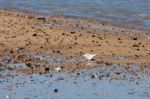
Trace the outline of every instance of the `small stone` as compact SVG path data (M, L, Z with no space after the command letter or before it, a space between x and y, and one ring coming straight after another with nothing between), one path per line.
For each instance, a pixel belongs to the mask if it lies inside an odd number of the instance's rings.
M110 73L108 73L104 76L106 77L110 77Z
M92 35L92 37L97 37L94 35Z
M81 73L77 73L78 77L80 74Z
M96 75L91 75L91 79L95 79L96 77Z
M121 40L121 38L118 38L118 40Z
M33 34L31 35L33 36L37 36L37 34L35 33Z
M31 67L32 66L31 63L26 63L27 68L28 67Z
M150 55L150 53L147 53L147 55Z
M73 44L77 45L79 43L76 42Z
M139 45L135 44L134 43L132 47L139 47Z
M39 72L39 75L43 75L43 73L41 72Z
M31 67L31 63L27 62L26 65L26 66Z
M62 35L65 35L65 33L62 33Z
M99 78L99 80L102 80L104 76L105 75L100 75Z
M91 61L95 61L95 59L91 59Z
M141 57L139 55L135 55L135 57Z
M65 80L63 79L65 78L61 77L56 80L56 81Z
M133 39L134 40L138 40L135 36Z
M105 65L112 65L112 63L106 62L105 61Z
M60 51L57 51L57 53L60 53Z
M45 69L45 71L49 71L50 70L47 66Z
M119 72L114 73L117 75L118 75L122 74Z
M50 76L51 77L53 77L52 73Z
M75 34L75 31L72 31L69 33L74 34Z
M10 53L13 53L15 51L11 50Z
M54 92L57 93L58 93L58 89L54 89Z

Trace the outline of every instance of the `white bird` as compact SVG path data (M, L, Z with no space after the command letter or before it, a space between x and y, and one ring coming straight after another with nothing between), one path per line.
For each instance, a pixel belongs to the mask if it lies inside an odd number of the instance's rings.
M87 60L89 60L93 59L96 55L97 54L91 54L87 53L83 55Z
M60 67L58 67L54 68L54 70L58 72L62 69Z

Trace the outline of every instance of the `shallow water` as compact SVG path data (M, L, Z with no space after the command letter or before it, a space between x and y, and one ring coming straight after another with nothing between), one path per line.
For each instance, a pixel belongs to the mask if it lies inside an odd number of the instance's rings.
M104 80L100 80L96 75L95 78L91 78L91 74L95 74L95 70L91 71L84 70L79 72L80 74L81 75L77 75L77 73L69 73L65 72L53 73L42 75L37 74L31 75L20 75L12 78L10 77L4 79L0 79L1 84L0 85L0 98L3 99L54 99L101 99L99 98L108 99L120 99L121 96L122 98L123 99L149 99L150 97L150 78L142 77L144 78L138 79L137 79L129 75L126 79L122 80L110 80L108 79ZM53 90L58 89L58 92Z
M87 0L0 0L0 7L3 8L11 8L30 11L33 12L48 14L50 15L55 14L60 14L76 16L81 16L85 17L94 18L105 21L110 22L121 23L133 25L135 26L147 28L147 29L150 28L150 0L93 0L95 1Z

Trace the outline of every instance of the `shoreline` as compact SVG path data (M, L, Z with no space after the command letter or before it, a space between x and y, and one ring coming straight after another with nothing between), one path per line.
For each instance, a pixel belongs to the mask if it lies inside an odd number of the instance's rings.
M112 22L108 22L93 18L90 18L82 16L74 16L70 15L58 14L60 13L56 14L58 13L54 14L50 15L51 14L44 13L40 13L32 11L20 10L16 8L10 8L12 9L8 8L2 8L4 9L0 9L0 12L6 11L8 13L15 13L24 14L37 16L41 16L47 18L56 17L60 18L58 17L62 18L66 19L64 18L79 19L88 20L92 22L94 22L100 24L108 25L120 28L122 28L136 30L148 32L150 32L150 29L146 28L147 27L142 27L136 26L132 24L131 26L131 24L127 24Z
M150 36L149 31L145 31L133 29L128 28L111 24L108 23L86 18L75 17L65 16L53 16L45 17L34 14L6 11L0 10L0 18L1 16L0 25L1 23L0 32L1 39L0 42L0 50L1 48L0 55L1 60L0 62L1 66L0 67L1 70L6 69L14 70L18 72L29 73L50 71L58 67L63 70L74 71L81 69L87 69L94 68L98 65L104 64L109 65L118 64L122 65L126 68L130 67L130 65L138 65L142 67L150 67L150 42L149 44ZM83 56L86 53L97 54L93 61L89 61L85 60ZM25 68L16 67L15 64L24 64ZM50 51L52 53L47 53ZM7 66L11 65L12 67Z

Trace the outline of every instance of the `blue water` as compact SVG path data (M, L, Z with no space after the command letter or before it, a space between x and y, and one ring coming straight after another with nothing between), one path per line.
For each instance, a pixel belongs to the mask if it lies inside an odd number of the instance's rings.
M32 75L20 75L15 77L11 77L3 79L0 79L1 83L0 88L0 99L120 99L121 96L121 99L150 99L150 78L143 78L138 80L130 81L130 79L124 80L111 80L113 81L105 80L99 80L98 78L92 79L86 74L88 71L86 70L86 73L81 73L81 76L76 76L76 74L60 73L53 73L52 77L51 74L40 75L36 74ZM57 89L58 89L58 93L56 93L52 90ZM93 73L93 72L94 71L90 72ZM138 84L135 83L137 82Z
M0 0L0 8L7 8L23 10L40 13L49 14L49 15L56 14L60 14L76 16L80 16L84 17L93 18L108 22L114 22L127 24L131 24L131 25L143 27L150 28L150 0Z

